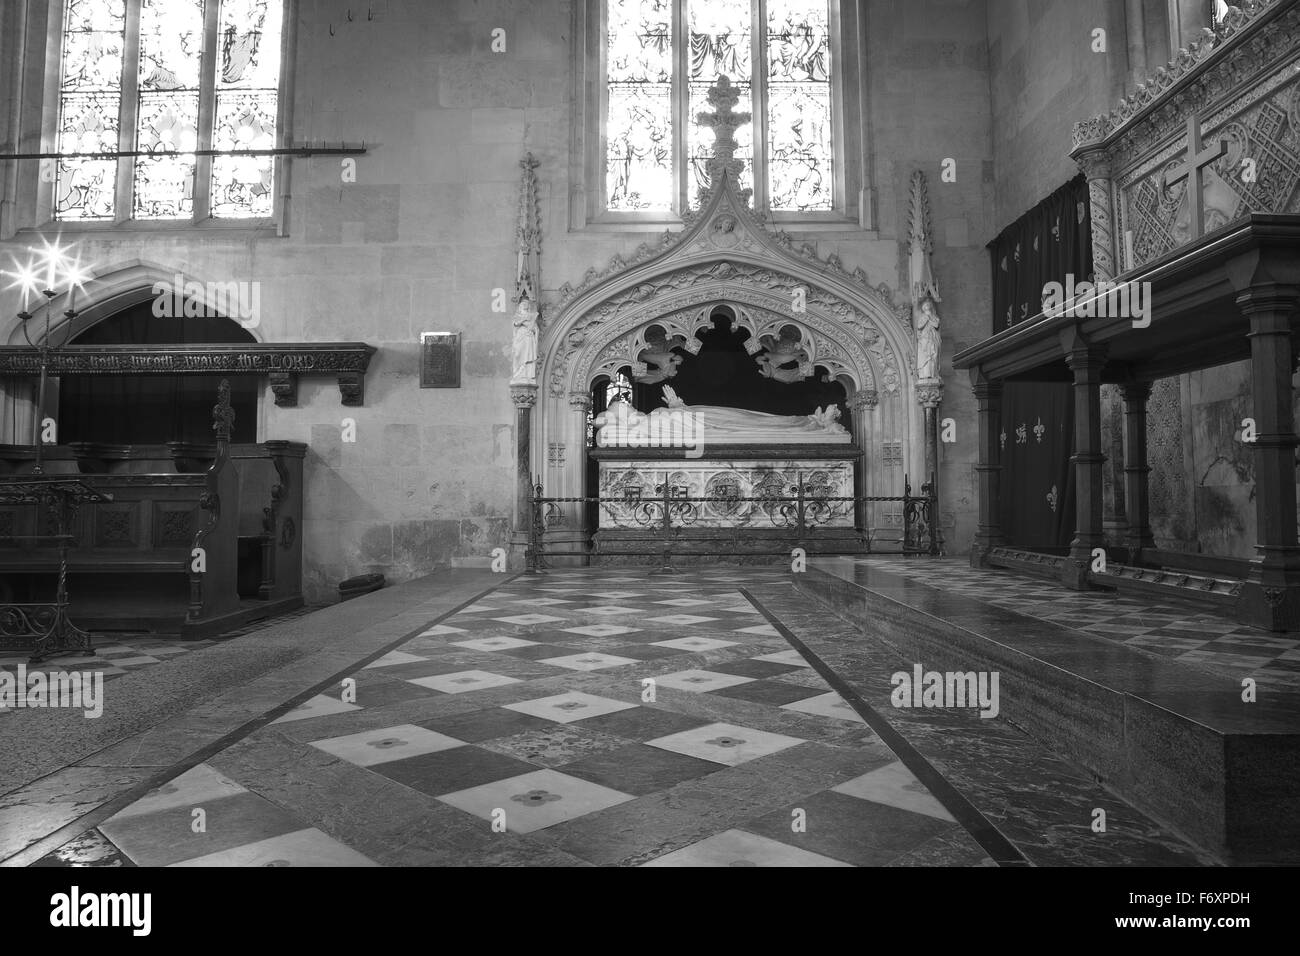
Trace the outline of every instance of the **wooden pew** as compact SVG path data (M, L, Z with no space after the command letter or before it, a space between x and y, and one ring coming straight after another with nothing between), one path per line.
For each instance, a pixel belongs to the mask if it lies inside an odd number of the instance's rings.
M72 525L77 544L69 551L70 619L85 630L151 631L201 639L301 605L302 443L278 442L232 446L228 440L228 401L224 395L215 408L217 441L210 445L111 446L85 442L43 450L45 474L76 474L114 500L81 509ZM46 600L52 595L58 566L58 548L22 539L50 532L48 519L31 506L0 506L0 602ZM34 458L33 448L0 447L0 475L30 472ZM239 585L241 536L246 553L256 551L256 588L241 597Z

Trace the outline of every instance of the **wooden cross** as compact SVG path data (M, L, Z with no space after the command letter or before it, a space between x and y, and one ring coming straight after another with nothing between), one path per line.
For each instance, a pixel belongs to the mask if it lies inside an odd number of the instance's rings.
M1221 140L1202 149L1200 125L1197 117L1194 113L1188 116L1187 125L1188 132L1187 163L1167 175L1166 183L1171 185L1186 179L1188 183L1186 189L1189 201L1190 234L1193 239L1203 236L1202 205L1203 170L1227 152L1227 141Z

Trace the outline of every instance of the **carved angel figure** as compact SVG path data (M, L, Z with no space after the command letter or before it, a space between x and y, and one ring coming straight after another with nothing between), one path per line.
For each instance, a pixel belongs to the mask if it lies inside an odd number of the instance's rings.
M801 381L813 373L809 354L804 347L798 330L788 325L781 330L779 339L769 335L763 336L760 341L767 351L756 359L762 373L766 377L786 384Z
M536 383L538 348L538 310L529 298L523 296L516 307L513 320L512 361L513 372L510 385L530 385Z
M634 367L633 379L640 384L655 384L676 376L677 368L683 361L682 356L675 354L673 350L687 345L685 337L679 334L668 338L662 330L658 330L653 338L647 335L647 347L641 351L638 357L638 367Z

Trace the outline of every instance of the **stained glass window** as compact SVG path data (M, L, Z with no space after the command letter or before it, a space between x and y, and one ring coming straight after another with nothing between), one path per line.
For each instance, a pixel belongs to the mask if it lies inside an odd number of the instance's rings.
M116 152L119 148L119 123L126 20L125 0L67 0L64 24L57 149L61 153ZM110 220L115 217L116 159L71 158L59 160L55 186L56 217L70 220Z
M752 112L751 49L751 0L691 0L688 4L688 34L689 92L687 108L687 132L689 173L687 197L694 202L699 186L706 185L705 162L712 150L714 135L713 130L697 125L696 118L699 113L713 111L707 99L708 92L721 75L727 75L739 93L739 100L734 108L736 112ZM737 150L734 157L746 161L741 187L753 189L753 123L744 123L736 131Z
M213 145L214 150L265 149L275 146L280 60L281 0L221 0ZM267 217L272 213L272 156L217 156L212 166L211 214L217 218Z
M721 75L727 75L740 94L735 111L754 113L758 101L764 114L737 128L737 158L744 162L741 187L754 189L756 176L765 188L759 192L768 208L779 211L817 212L835 209L831 48L827 0L606 0L605 209L616 211L673 211L695 202L699 187L707 184L706 160L713 147L714 131L695 122L699 112L712 111L706 96ZM755 127L763 132L763 155L755 156Z
M140 19L139 82L136 134L137 148L155 153L157 157L139 157L135 162L133 216L140 219L167 219L188 218L193 215L195 157L191 151L198 147L199 102L204 20L203 0L143 0Z
M828 210L833 208L831 113L830 46L826 4L794 0L767 0L767 113L766 117L769 200L770 207L779 210Z
M171 220L197 217L238 218L270 217L273 211L273 156L197 156L205 150L270 149L276 145L283 0L66 0L62 49L57 148L60 153L115 153L133 148L146 155L102 159L74 156L58 161L54 190L54 216L61 220ZM116 208L119 178L130 176L130 210ZM215 31L207 32L204 25L215 22ZM209 189L196 189L205 178ZM204 103L203 89L212 90Z
M610 0L608 7L607 50L606 179L608 208L618 210L671 210L673 190L672 57L670 0Z

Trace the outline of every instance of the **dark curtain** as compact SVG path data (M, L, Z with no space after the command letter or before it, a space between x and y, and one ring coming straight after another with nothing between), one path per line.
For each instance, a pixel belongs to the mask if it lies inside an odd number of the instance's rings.
M1003 390L1002 467L1000 524L1008 542L1015 546L1041 550L1067 548L1075 530L1075 498L1074 469L1069 459L1073 448L1074 414L1072 388L1065 383L1007 382Z
M1080 175L1055 191L1046 199L1009 226L990 245L993 282L993 333L1000 332L1041 312L1044 285L1051 282L1065 283L1067 274L1073 274L1076 282L1091 280L1092 262L1088 192L1085 178Z
M58 431L60 443L83 441L130 444L152 444L170 441L213 442L212 413L222 375L104 375L62 376L59 383ZM101 321L73 339L75 345L118 345L228 343L255 342L255 338L235 321L220 317L156 318L152 313L152 302L145 302ZM256 441L256 418L257 376L233 376L228 377L235 416L232 440L240 443Z
M1075 520L1074 470L1069 458L1073 451L1073 392L1067 382L1006 382L1003 395L1003 431L1000 516L1002 530L1012 545L1043 550L1067 548L1073 536ZM1092 277L1092 257L1087 182L1081 174L1062 186L1008 227L990 244L994 308L992 329L995 334L1042 312L1043 289L1050 281L1064 283L1073 274L1076 283Z

